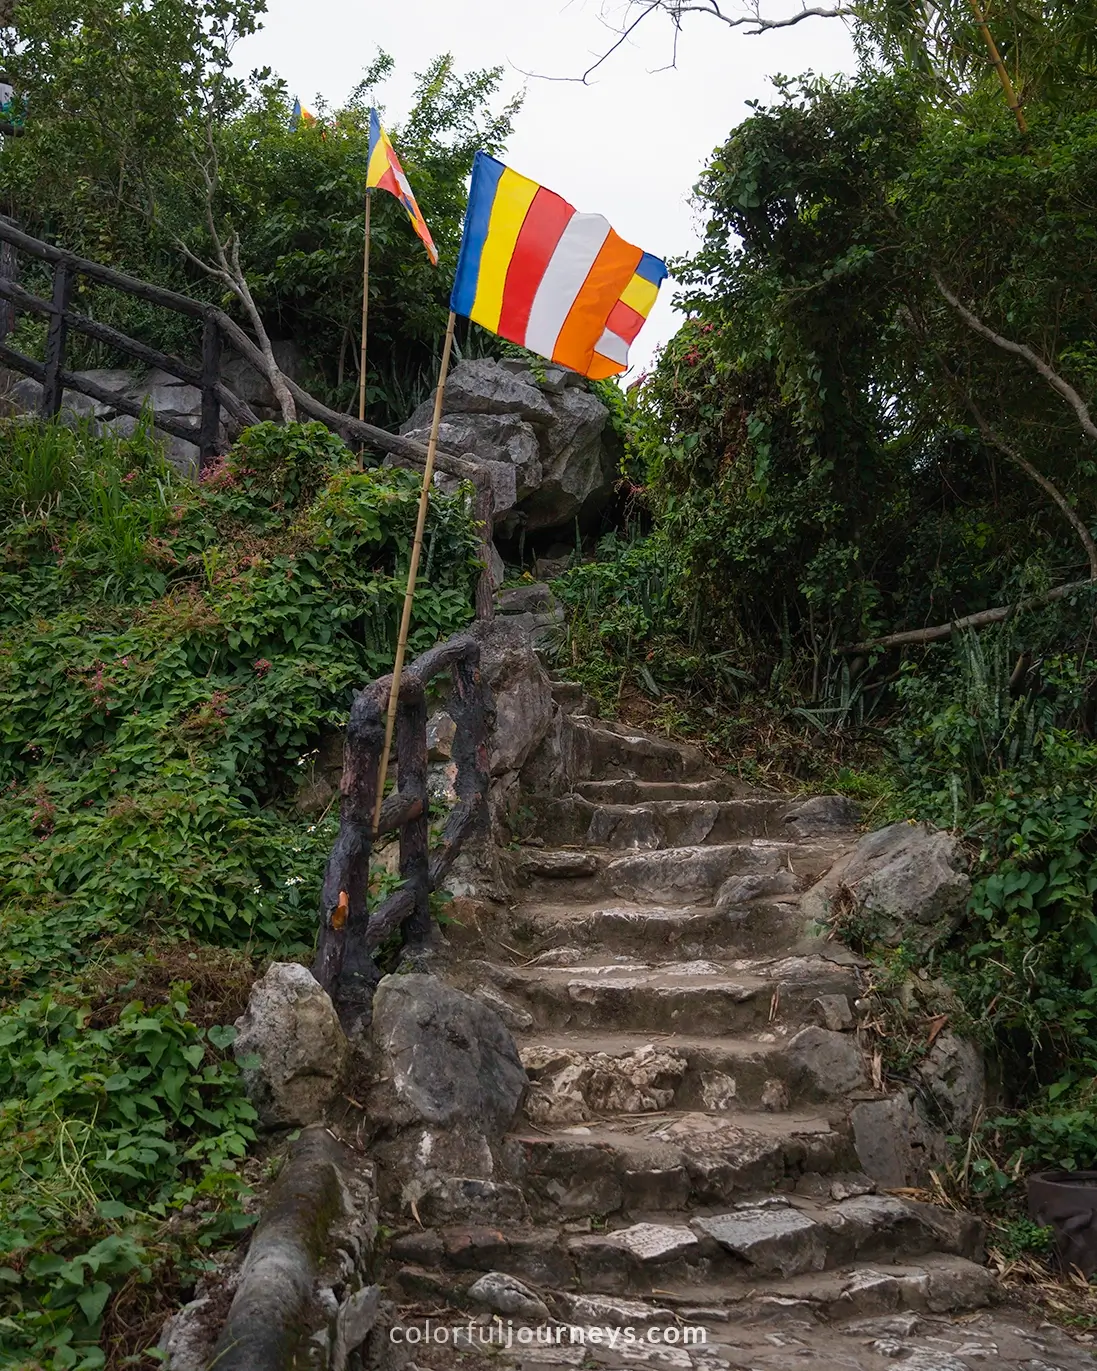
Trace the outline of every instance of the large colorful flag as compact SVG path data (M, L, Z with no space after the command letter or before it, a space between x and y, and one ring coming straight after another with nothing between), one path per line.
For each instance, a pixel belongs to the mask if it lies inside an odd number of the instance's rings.
M433 265L437 265L438 255L431 235L390 140L380 123L376 110L371 109L370 120L369 152L366 183L367 189L382 188L393 194L403 206L417 234L422 241Z
M636 337L656 300L660 284L668 273L664 261L620 239L602 215L581 214L559 196L514 172L483 152L476 153L451 309L498 335L588 377L600 380L628 369L628 347Z

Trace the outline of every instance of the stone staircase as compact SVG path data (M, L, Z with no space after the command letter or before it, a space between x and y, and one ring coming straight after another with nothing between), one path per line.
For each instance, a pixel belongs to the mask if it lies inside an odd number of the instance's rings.
M493 1180L457 1180L425 1197L412 1225L404 1218L388 1245L388 1288L405 1304L483 1307L520 1314L525 1296L484 1297L486 1272L497 1291L516 1279L557 1318L619 1326L697 1320L726 1341L728 1322L798 1311L829 1322L975 1309L991 1299L995 1281L982 1265L982 1226L971 1217L882 1190L865 1168L852 1118L859 1105L881 1099L855 1032L864 966L847 948L805 925L799 896L857 841L855 812L836 796L798 802L749 789L710 769L699 751L581 715L581 691L561 683L553 691L565 710L570 794L536 802L531 840L506 854L513 901L506 919L463 956L446 977L500 1012L517 1042L531 1082L522 1117L502 1146L504 1165Z

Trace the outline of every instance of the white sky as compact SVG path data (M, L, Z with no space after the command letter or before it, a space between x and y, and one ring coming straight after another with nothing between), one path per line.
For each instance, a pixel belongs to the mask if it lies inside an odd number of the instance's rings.
M265 28L237 49L237 66L249 69L269 64L308 107L318 94L335 107L346 97L379 46L396 58L396 72L378 96L395 124L407 110L413 78L437 53L452 51L460 70L505 64L504 92L527 91L505 159L514 169L556 191L582 211L603 213L623 237L662 258L690 251L698 242L698 224L687 198L709 154L747 113L746 101L772 97L769 75L854 71L853 45L841 21L813 20L755 37L731 30L706 15L688 16L679 40L677 67L663 72L671 53L671 29L663 16L652 16L592 79L592 86L527 78L522 71L577 76L615 36L600 19L604 0L354 0L269 0ZM630 354L634 374L677 329L670 280ZM769 14L794 12L799 0L767 0ZM409 229L409 251L419 248ZM622 14L624 0L610 0Z

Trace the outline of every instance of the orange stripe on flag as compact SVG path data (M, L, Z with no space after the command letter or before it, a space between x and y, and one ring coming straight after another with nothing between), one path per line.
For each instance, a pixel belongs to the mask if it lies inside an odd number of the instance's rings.
M605 329L607 318L630 281L643 255L642 250L626 242L611 229L595 260L558 336L551 360L586 374L593 358L595 347Z

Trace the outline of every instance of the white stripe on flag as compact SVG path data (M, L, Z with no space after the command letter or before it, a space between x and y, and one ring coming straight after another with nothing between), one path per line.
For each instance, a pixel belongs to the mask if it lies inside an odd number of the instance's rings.
M595 352L622 365L628 365L628 344L617 334L606 328L595 347Z
M575 213L568 223L547 266L533 301L525 337L525 348L551 359L559 335L573 304L610 232L610 225L602 215Z

